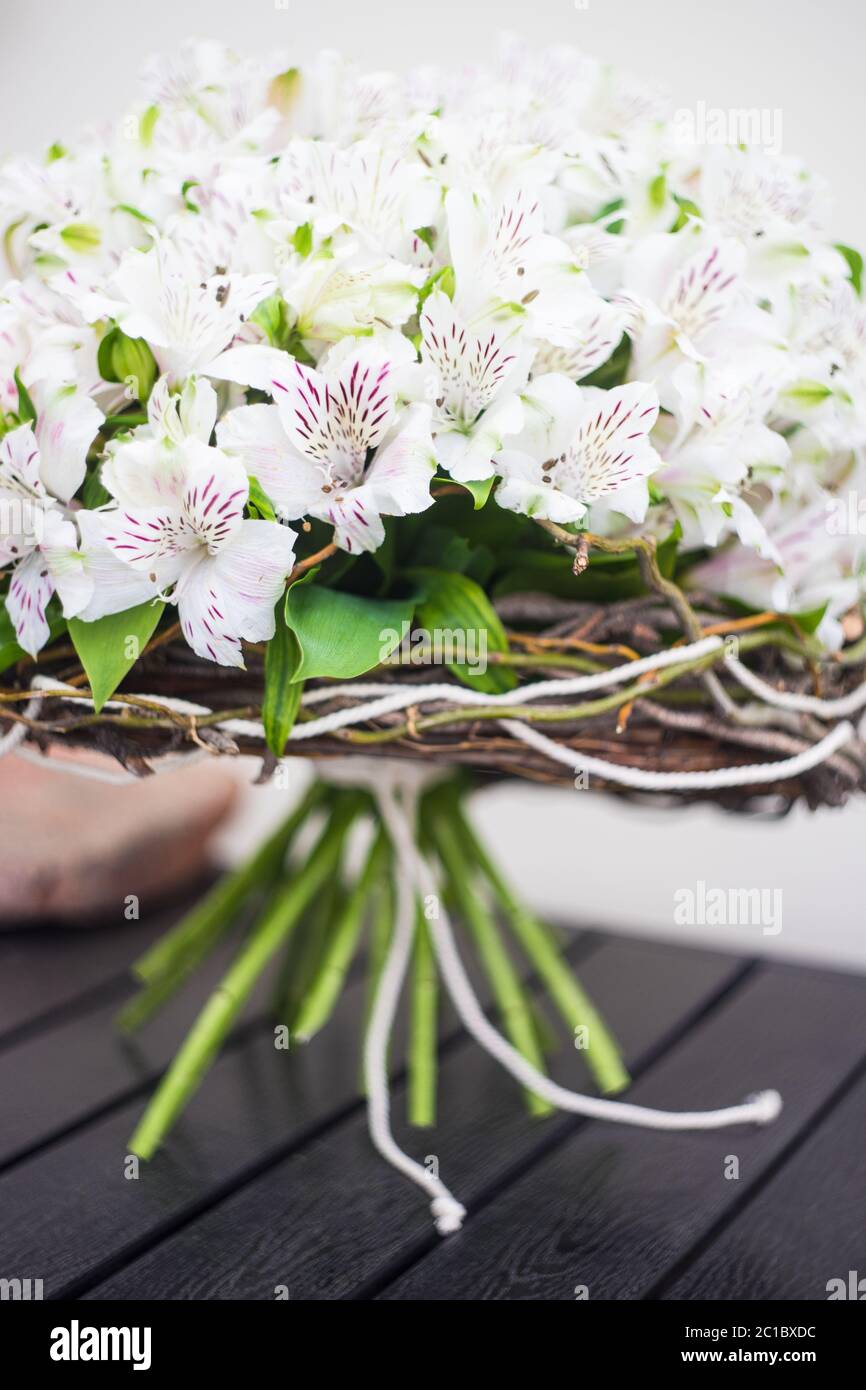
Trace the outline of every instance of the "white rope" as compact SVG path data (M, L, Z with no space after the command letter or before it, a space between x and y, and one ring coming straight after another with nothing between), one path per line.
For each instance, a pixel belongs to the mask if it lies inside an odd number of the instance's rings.
M397 898L394 930L376 993L364 1046L364 1072L368 1103L368 1125L373 1143L383 1158L431 1196L431 1211L439 1234L444 1236L460 1230L466 1210L436 1175L406 1154L395 1141L390 1126L390 1102L387 1055L398 1000L405 980L415 929L416 902L412 875L404 870L396 875ZM394 769L379 767L372 785L382 817L397 854L398 864L411 866L411 853L407 860L406 845L412 843L410 826L414 825L417 796L403 783L406 801L401 809L394 791Z
M294 726L290 738L298 741L321 736L355 723L377 718L417 704L442 700L465 706L519 708L524 704L542 698L583 694L625 682L652 671L698 659L717 651L723 644L721 637L714 636L680 648L673 648L590 675L539 681L525 686L516 692L488 694L443 682L425 685L413 684L395 688L395 684L363 684L356 682L309 692L301 699L304 706L326 699L345 697L368 699L368 703L342 710Z
M0 757L7 755L20 745L27 736L28 729L25 723L15 721L11 727L0 739ZM42 700L40 696L34 696L26 705L24 712L25 718L33 718L41 707Z
M451 684L394 686L354 683L311 691L304 698L304 704L349 695L365 697L374 692L377 698L293 727L289 739L297 741L333 732L427 700L446 700L457 706L501 705L517 711L525 700L533 701L544 696L582 693L673 662L674 653L703 655L719 646L722 639L714 636L688 647L673 649L590 676L536 682L515 693L489 695ZM857 735L850 723L842 721L821 740L794 757L773 762L694 772L660 772L617 764L574 752L516 719L502 719L499 724L514 737L574 771L593 772L611 782L645 791L713 789L773 782L796 776L821 764ZM263 740L264 732L261 722L229 719L218 724L225 732ZM197 715L213 714L206 706L167 697L139 696L143 699L154 699L175 712ZM57 698L81 699L73 687L59 685L45 677L35 677L32 688ZM123 702L107 701L105 708L126 708ZM866 702L860 687L854 694ZM805 700L817 697L790 697Z
M438 915L428 918L428 925L442 975L463 1024L476 1041L524 1086L559 1109L596 1119L667 1131L710 1130L743 1123L768 1124L781 1112L782 1100L777 1090L767 1090L748 1098L740 1105L710 1111L670 1112L630 1103L586 1096L563 1087L543 1075L496 1030L484 1014L462 963L446 911L440 902ZM437 894L436 882L428 865L413 842L408 849L414 862L414 880L421 895Z
M797 776L827 760L841 747L857 736L853 727L849 722L841 722L821 740L797 755L771 763L755 764L693 772L663 772L616 764L564 747L540 732L517 720L500 720L500 724L514 737L575 772L584 771L635 789L648 790L665 790L716 789L778 781Z
M748 1098L742 1104L710 1111L670 1112L630 1103L587 1096L565 1089L536 1070L487 1020L466 973L433 874L417 846L414 831L418 786L403 782L406 803L401 807L394 790L404 771L378 762L361 768L361 782L372 790L396 854L397 911L395 928L377 991L364 1048L364 1069L368 1100L368 1123L373 1143L385 1160L426 1191L433 1193L431 1208L438 1232L444 1236L460 1229L466 1210L441 1181L397 1146L390 1128L390 1100L387 1069L387 1052L398 1000L407 971L415 924L416 896L435 896L440 910L427 921L441 974L459 1016L470 1035L524 1086L561 1110L591 1118L667 1131L710 1130L746 1123L768 1124L780 1114L782 1102L778 1092L770 1089Z
M741 685L766 703L785 710L811 714L821 719L844 718L857 712L866 705L866 681L844 696L828 699L806 694L777 690L731 655L726 660L726 667Z

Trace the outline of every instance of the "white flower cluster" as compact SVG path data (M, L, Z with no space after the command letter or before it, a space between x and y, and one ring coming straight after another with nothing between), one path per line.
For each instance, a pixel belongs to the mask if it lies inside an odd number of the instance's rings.
M13 277L0 294L0 551L11 574L6 603L22 647L34 655L50 635L46 607L55 592L65 615L89 621L162 595L177 605L184 634L199 655L241 666L241 640L268 640L298 535L288 523L318 517L346 553L374 550L384 541L383 520L428 509L434 472L493 491L496 504L518 513L625 535L635 528L664 538L678 523L682 549L704 552L698 582L753 606L797 613L823 608L822 637L839 641L839 617L860 597L864 550L858 507L843 516L838 499L862 493L866 424L866 315L856 287L857 255L834 246L823 229L824 192L796 162L740 145L688 145L657 94L570 49L534 54L507 40L492 68L366 75L328 53L302 73L275 59L252 63L213 43L190 43L144 69L144 96L115 127L51 150L44 164L17 159L0 168L0 218ZM274 511L249 505L264 494Z

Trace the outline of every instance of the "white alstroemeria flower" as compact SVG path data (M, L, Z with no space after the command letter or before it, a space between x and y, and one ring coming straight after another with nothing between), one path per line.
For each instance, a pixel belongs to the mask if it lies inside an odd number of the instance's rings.
M809 426L829 449L857 447L866 443L866 309L848 281L836 281L826 285L790 287L778 315L785 337L773 362L778 373L778 414L784 419Z
M545 232L543 206L536 195L519 190L498 206L453 188L446 197L449 253L456 279L455 308L468 319L511 314L524 321L531 336L558 341L598 298L568 243Z
M44 487L38 442L30 426L24 424L0 439L0 563L15 565L5 603L22 649L35 657L50 635L46 613L47 603L57 590L67 617L73 617L83 610L91 595L91 582L86 578L77 548L76 529Z
M122 389L114 385L106 387L98 368L99 333L93 324L100 316L104 295L99 295L99 304L86 316L82 311L81 302L87 298L77 273L68 268L45 283L33 276L7 283L3 291L4 302L0 308L0 391L9 402L7 408L14 409L17 387L14 382L15 369L28 388L36 383L76 384L85 395L97 396L104 405Z
M583 317L574 323L571 329L561 335L560 343L546 342L540 343L533 365L534 374L557 372L577 382L594 371L608 360L619 345L628 322L628 314L622 305L610 303L595 297Z
M272 74L263 64L251 58L240 56L228 47L214 40L189 39L184 41L169 54L149 57L142 70L142 80L151 101L159 110L156 132L164 113L194 114L221 145L250 149L264 144L277 125L278 113L268 105L268 89Z
M363 138L382 135L390 138L406 119L405 82L393 73L382 71L365 73L334 50L324 50L293 79L288 114L293 131L303 136L331 140L343 147Z
M535 349L520 341L512 326L507 331L490 319L467 322L442 290L429 294L420 316L422 366L428 370L427 393L433 401L437 458L458 482L479 480L493 476L492 458L502 446L505 436L521 429L522 411L517 393L526 382Z
M659 403L653 386L637 381L609 391L579 387L565 377L554 373L535 379L523 394L524 426L520 434L505 441L505 447L496 455L495 470L502 478L495 495L501 506L522 514L563 522L579 520L589 507L600 504L640 522L647 511L648 495L645 479L659 467L660 460L648 437L658 417Z
M37 416L34 430L40 453L40 476L47 490L64 504L71 499L84 481L88 448L94 439L104 419L103 413L92 399L72 385L55 385L41 381L29 388Z
M790 448L784 437L764 423L764 415L772 399L772 390L757 380L751 383L734 367L706 368L703 364L685 363L674 374L673 384L678 397L675 413L660 420L654 439L663 461L654 479L671 504L682 528L685 547L716 546L732 531L760 554L776 560L776 552L751 506L741 492L751 479L778 485L790 458Z
M281 157L277 173L283 210L295 226L311 221L319 238L329 236L342 226L348 226L367 250L379 255L384 251L396 260L413 263L419 260L419 249L430 255L417 236L417 230L431 225L437 217L441 198L440 187L418 155L410 150L362 140L344 150L329 142L314 140L294 140Z
M708 223L724 234L738 237L747 249L747 278L758 293L777 302L793 284L820 283L824 278L845 274L845 265L838 252L820 236L829 206L829 193L824 182L811 176L798 161L774 156L759 149L730 146L710 146L703 159L696 198Z
M225 665L244 667L240 638L253 642L270 640L275 630L274 607L293 563L295 534L279 523L242 519L249 483L241 463L203 442L211 431L216 411L216 395L205 382L203 399L190 398L176 407L162 395L154 409L157 438L135 437L117 444L103 470L103 480L118 506L99 515L102 537L114 556L158 586L177 606L184 636L198 655Z
M274 205L272 166L268 165L266 177L255 178L256 171L222 174L208 185L199 185L193 191L198 213L191 215L187 208L165 218L165 235L189 267L197 283L230 271L233 276L276 276L278 265L277 248L270 232L271 214L262 210Z
M91 597L92 581L87 577L78 547L75 527L59 504L69 501L85 477L87 450L104 416L89 398L72 386L55 388L43 382L31 389L38 414L35 429L28 424L19 426L0 439L0 564L15 564L6 601L20 647L35 657L49 636L46 605L56 590L67 618L79 615Z
M629 329L633 343L631 369L637 376L653 378L658 386L661 403L667 408L672 403L672 374L684 360L701 361L742 355L763 345L773 329L772 320L750 301L741 280L746 251L740 242L709 234L693 222L677 233L652 236L636 243L626 260L622 300L636 312Z
M102 413L91 399L71 384L55 386L39 381L31 387L30 393L37 416L34 426L22 426L8 434L4 439L16 441L13 452L6 451L6 475L30 490L34 479L38 486L36 494L45 495L49 502L68 503L84 480L88 450L104 418Z
M289 521L310 515L333 525L335 543L350 553L375 550L384 540L383 516L417 513L431 506L430 481L435 471L429 407L418 403L400 415L395 398L395 379L401 367L374 343L328 355L317 372L282 353L259 358L270 370L268 388L277 404L240 407L226 414L216 430L220 448L242 460L248 472L258 478L280 516ZM255 363L256 348L234 350L236 359ZM255 374L260 388L266 378Z
M769 608L776 612L809 613L824 608L825 612L816 634L830 650L839 647L844 639L840 619L863 595L864 537L847 533L839 534L832 524L834 498L826 493L805 507L791 500L774 500L760 520L772 542L773 554L763 556L747 545L735 542L718 550L691 572L695 584L759 610Z
M458 189L469 195L480 191L494 203L505 201L521 190L533 189L547 207L551 201L560 202L560 195L553 184L564 158L556 144L556 132L547 121L547 113L540 113L541 121L534 122L531 131L519 112L504 108L463 119L440 117L431 121L423 146L437 173L451 189Z
M365 249L351 236L337 235L306 258L295 254L280 273L280 289L294 316L299 338L312 346L337 342L349 335L367 335L380 327L402 327L416 311L418 292L426 277L422 269Z
M149 252L129 251L111 279L117 299L108 308L128 337L146 339L162 371L174 381L180 381L203 368L229 346L247 317L275 288L273 276L217 274L199 282L194 266L166 241L160 240Z

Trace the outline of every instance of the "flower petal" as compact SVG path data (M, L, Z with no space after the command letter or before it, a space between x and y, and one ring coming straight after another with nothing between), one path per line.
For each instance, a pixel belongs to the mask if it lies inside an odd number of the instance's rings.
M514 450L503 450L497 456L496 464L502 480L496 488L495 497L498 504L506 509L526 516L543 518L562 524L578 520L586 513L585 506L554 487L544 483L541 464L529 455Z
M295 449L290 442L283 427L278 409L275 405L257 404L237 408L223 417L217 428L217 441L222 450L239 458L250 475L256 477L283 520L294 520L305 516L322 498L326 476L320 467Z
M68 502L82 484L86 473L87 452L104 418L103 413L91 398L70 386L51 392L34 387L33 392L37 413L36 436L40 451L40 475L47 490L63 502Z
M341 361L334 376L317 372L296 361L288 384L275 381L275 397L287 435L295 447L308 458L332 467L343 482L356 482L370 450L378 446L390 428L394 417L394 403L390 385L391 363L375 348L362 346Z
M407 420L390 441L386 441L378 451L366 477L366 482L375 497L378 509L384 514L402 516L423 511L432 505L434 500L430 492L430 482L436 468L436 460L431 431L431 414L429 406L419 404L412 407L407 413Z
M15 628L17 642L22 649L35 658L48 639L50 631L45 611L54 590L54 585L44 556L37 549L16 567L11 578L9 591L6 597L6 607Z
M84 621L94 621L104 616L124 611L157 596L161 586L130 564L118 558L105 539L106 528L111 526L111 514L83 511L76 513L85 572L91 581L92 591L86 606L76 615Z
M293 564L295 535L290 529L273 522L246 519L228 545L213 555L202 553L180 579L175 593L182 629L189 644L199 656L219 663L244 668L240 638L252 642L268 641L275 632L274 608Z
M315 513L334 526L334 541L342 549L353 554L378 550L386 537L374 489L368 484L351 490L339 498L329 502Z

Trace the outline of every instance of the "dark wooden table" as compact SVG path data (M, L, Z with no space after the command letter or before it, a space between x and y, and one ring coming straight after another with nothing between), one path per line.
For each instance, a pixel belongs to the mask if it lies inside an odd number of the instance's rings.
M443 1241L434 1234L425 1200L371 1152L358 1088L358 1024L365 990L361 978L351 984L335 1021L306 1050L278 1051L261 996L157 1159L130 1177L126 1145L143 1103L221 964L170 1005L133 1044L118 1040L112 1017L129 991L125 966L172 918L77 933L27 931L0 939L0 1277L42 1278L46 1297L146 1299L574 1299L584 1287L592 1299L824 1299L828 1280L866 1269L866 980L860 977L584 932L569 951L625 1046L635 1080L630 1096L653 1106L688 1109L736 1103L753 1090L776 1086L786 1099L782 1118L770 1128L667 1135L567 1117L530 1120L515 1086L447 1016L443 1019L439 1126L414 1133L405 1126L401 1047L395 1046L394 1118L398 1136L416 1156L437 1155L442 1175L471 1211L464 1231ZM588 1085L579 1053L566 1046L553 1071L574 1086Z

